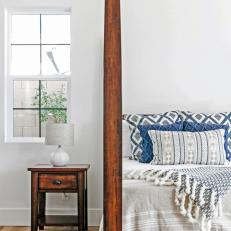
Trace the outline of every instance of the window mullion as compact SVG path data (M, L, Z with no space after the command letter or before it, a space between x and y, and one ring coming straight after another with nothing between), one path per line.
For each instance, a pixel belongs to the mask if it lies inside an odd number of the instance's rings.
M42 17L40 13L40 75L42 75L42 44L41 46L42 42ZM39 137L41 137L41 80L39 80Z
M41 137L41 91L42 87L41 84L41 80L39 80L39 137Z
M42 16L40 13L40 75L42 75Z
M53 81L51 80L58 81L67 81L71 79L71 75L64 76L52 75L35 75L37 76L29 75L28 76L22 75L8 75L8 79L13 80L34 80L36 81L40 79L41 80L45 80L50 81L48 80Z

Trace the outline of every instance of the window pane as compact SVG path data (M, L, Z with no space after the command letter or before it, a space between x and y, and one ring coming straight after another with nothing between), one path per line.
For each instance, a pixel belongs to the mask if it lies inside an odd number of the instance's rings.
M41 84L41 107L44 108L66 108L67 106L67 81L42 81Z
M60 44L58 43L65 44L70 43L70 15L42 15L42 43L49 44Z
M40 73L40 46L26 45L28 46L19 45L21 46L16 45L18 46L11 46L11 54L12 58L11 63L11 74L14 75L39 75Z
M38 108L39 98L39 81L14 81L14 108Z
M14 110L14 129L13 133L14 137L39 137L39 114L38 110Z
M28 44L26 43L32 44L36 44L40 43L40 16L38 15L12 15L12 24L11 43L22 44Z
M15 80L13 84L14 90L14 100L13 104L14 106L13 110L14 116L13 131L14 137L39 137L40 133L39 132L41 128L41 136L44 137L45 128L45 124L48 119L58 123L63 123L67 122L67 81L61 80L62 81L57 80L53 81L54 80L43 81L45 80ZM42 110L39 113L39 108Z
M49 45L43 45L42 48L42 74L47 75L63 74L67 75L70 74L70 46L68 45L53 45L55 46Z

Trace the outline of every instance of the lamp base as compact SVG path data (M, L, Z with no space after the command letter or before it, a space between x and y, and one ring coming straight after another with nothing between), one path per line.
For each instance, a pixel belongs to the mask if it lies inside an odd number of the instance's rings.
M56 151L54 151L51 155L50 163L55 167L62 167L66 166L69 162L69 156L67 152L66 154L66 152L62 150L61 146L59 145Z

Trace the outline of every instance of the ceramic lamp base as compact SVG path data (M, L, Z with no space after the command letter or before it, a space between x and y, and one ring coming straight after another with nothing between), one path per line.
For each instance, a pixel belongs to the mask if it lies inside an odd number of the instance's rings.
M62 167L66 166L69 162L69 156L67 152L66 154L66 152L62 150L61 146L58 146L57 150L52 153L51 156L50 163L55 167Z

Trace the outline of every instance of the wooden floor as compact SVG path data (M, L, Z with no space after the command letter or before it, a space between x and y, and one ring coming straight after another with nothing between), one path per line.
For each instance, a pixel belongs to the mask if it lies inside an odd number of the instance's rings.
M77 231L78 230L77 228L65 227L48 227L43 230L45 231L75 231L73 230ZM30 231L30 227L1 227L0 225L0 231ZM88 231L97 231L100 229L97 227L90 227L89 226Z

